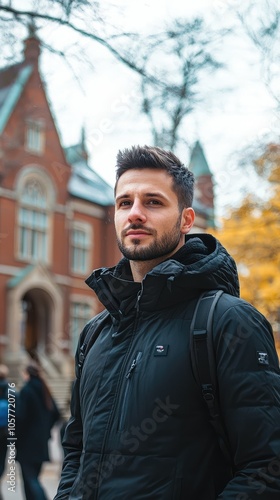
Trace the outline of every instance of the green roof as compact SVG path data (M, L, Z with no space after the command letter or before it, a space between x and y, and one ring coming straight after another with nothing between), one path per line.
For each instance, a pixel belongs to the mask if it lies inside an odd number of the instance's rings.
M34 268L34 265L31 264L26 267L21 269L17 274L8 281L8 288L13 288L17 286Z
M190 161L189 164L189 168L192 172L196 178L207 175L212 175L208 164L204 154L203 149L200 144L199 141L197 141L191 153Z
M103 206L109 206L114 205L114 192L112 187L103 179L88 165L84 145L84 140L82 137L82 143L64 149L68 163L72 166L72 174L68 184L68 190L71 195Z
M0 133L3 133L4 129L17 103L28 80L30 76L33 68L29 65L21 68L18 73L17 77L13 83L9 86L0 90L0 93L2 93L4 98L1 108L0 119Z

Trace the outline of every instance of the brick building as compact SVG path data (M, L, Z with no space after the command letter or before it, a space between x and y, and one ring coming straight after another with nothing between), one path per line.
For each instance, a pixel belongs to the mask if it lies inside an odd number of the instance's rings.
M80 330L87 320L103 308L84 281L93 268L115 265L120 256L115 240L113 221L113 189L89 167L84 135L78 145L63 149L38 66L41 45L35 34L31 34L25 41L24 56L22 62L0 70L0 361L9 364L12 377L18 378L20 367L32 357L39 359L54 386L58 386L58 380L68 382L72 375L74 350ZM191 167L195 175L204 176L204 183L198 182L198 195L195 200L197 219L195 231L204 231L213 221L213 192L209 187L212 177L201 147L197 142L191 157Z
M83 136L80 144L63 150L38 67L40 44L35 35L25 40L24 61L0 71L0 279L0 359L10 365L11 373L16 375L19 367L31 357L39 358L49 376L68 376L71 371L73 347L81 327L89 317L101 310L100 304L83 281L93 268L114 264L120 257L115 240L113 221L113 189L89 167Z

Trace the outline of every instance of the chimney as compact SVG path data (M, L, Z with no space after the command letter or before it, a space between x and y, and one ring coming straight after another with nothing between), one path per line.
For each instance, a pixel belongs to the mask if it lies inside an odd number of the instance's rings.
M38 61L40 53L40 41L37 36L36 33L36 28L33 21L31 21L28 26L28 37L24 42L25 45L24 50L24 57L26 62L33 64L38 65Z

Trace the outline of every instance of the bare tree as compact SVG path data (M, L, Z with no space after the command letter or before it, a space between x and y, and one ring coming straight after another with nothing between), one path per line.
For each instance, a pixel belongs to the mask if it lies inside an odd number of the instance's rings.
M252 42L254 47L258 50L260 56L261 68L261 74L264 82L270 94L273 98L279 112L280 106L279 64L280 62L280 5L278 0L258 0L258 3L252 1L243 3L236 12L238 18L246 34Z
M268 178L271 170L271 153L279 142L280 124L279 120L280 102L280 87L279 74L280 52L280 7L279 0L261 0L244 2L240 0L230 4L228 8L238 21L234 26L235 36L246 36L250 43L252 54L259 56L251 58L259 61L259 80L264 83L268 93L272 98L271 117L269 125L260 131L257 136L235 153L236 171L239 167L240 175L245 171L252 181L244 187L244 196L250 192L258 190L261 198L265 198L269 190ZM262 104L256 101L256 106Z
M145 53L143 57L145 70L142 80L142 109L150 121L154 144L163 145L171 149L175 149L178 143L186 142L186 138L181 133L187 116L206 98L208 85L206 78L224 65L213 55L218 43L227 32L223 31L213 33L210 28L206 26L202 18L196 18L189 22L184 19L175 19L165 31L155 37L151 36L146 42ZM152 72L156 77L156 83L150 81L145 75ZM202 85L203 80L206 85Z
M25 8L27 2L22 3L15 0L0 1L0 40L2 51L2 57L13 60L19 55L18 44L19 40L25 35L31 24L35 25L40 36L42 47L64 57L70 64L69 57L75 56L75 47L78 52L79 59L82 54L86 58L86 51L78 48L85 42L93 42L103 47L119 61L138 73L143 75L143 69L136 59L126 52L125 48L129 40L138 39L138 34L120 32L106 19L106 9L101 7L99 0L29 0L29 9ZM47 30L60 28L60 36L52 39L52 46L48 42L48 35ZM68 41L71 33L71 42Z
M0 40L2 51L2 56L14 62L19 53L19 40L25 37L30 25L35 26L43 49L51 51L61 56L72 68L75 75L73 60L83 60L87 67L94 66L88 54L88 44L93 43L109 53L119 62L127 67L135 74L139 76L141 107L151 126L151 133L154 143L174 150L180 142L186 142L186 136L181 132L186 118L205 97L208 91L209 85L202 85L203 79L223 66L213 54L224 33L213 33L201 18L190 20L176 19L166 26L162 27L160 32L145 36L138 33L124 32L121 28L114 26L114 17L111 10L119 8L116 4L109 7L108 2L101 3L97 0L31 0L24 2L17 0L0 0Z

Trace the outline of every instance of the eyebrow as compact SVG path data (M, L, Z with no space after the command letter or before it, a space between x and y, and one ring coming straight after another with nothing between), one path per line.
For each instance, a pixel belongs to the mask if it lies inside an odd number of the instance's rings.
M161 198L166 200L167 198L166 196L159 192L148 192L144 194L144 197L149 198ZM127 193L126 194L122 194L116 197L115 201L117 202L122 199L127 199L131 197L131 194Z

